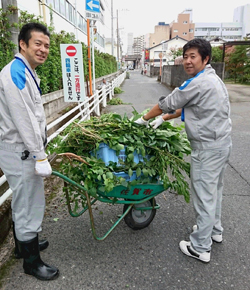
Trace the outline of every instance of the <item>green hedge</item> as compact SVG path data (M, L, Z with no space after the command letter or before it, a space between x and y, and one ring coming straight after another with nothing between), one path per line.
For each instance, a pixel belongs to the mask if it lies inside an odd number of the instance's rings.
M41 89L43 94L49 93L58 90L62 89L62 71L61 67L60 44L75 43L81 43L75 39L75 34L62 31L59 33L54 32L53 23L47 28L51 31L50 46L50 52L47 61L42 65L37 67L36 71L41 81ZM14 58L13 52L14 44L8 40L10 36L10 32L8 30L11 26L8 19L8 15L12 14L13 8L12 6L6 13L0 8L0 70ZM112 56L106 53L102 53L95 49L95 77L98 78L113 73L117 71L117 63L115 57ZM19 11L19 22L12 25L21 28L25 23L32 22L38 22L46 24L42 22L41 17L38 17L33 14L29 14L25 11ZM83 42L82 45L84 69L84 76L88 75L89 66L88 61L88 51L87 47ZM51 22L53 22L52 12L51 14Z

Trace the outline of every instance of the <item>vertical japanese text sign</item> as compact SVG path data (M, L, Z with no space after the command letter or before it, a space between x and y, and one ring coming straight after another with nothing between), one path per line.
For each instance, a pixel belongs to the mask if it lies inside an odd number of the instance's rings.
M83 102L85 99L84 71L83 69L82 48L82 44L60 44L61 57L62 71L63 78L64 98L64 102Z

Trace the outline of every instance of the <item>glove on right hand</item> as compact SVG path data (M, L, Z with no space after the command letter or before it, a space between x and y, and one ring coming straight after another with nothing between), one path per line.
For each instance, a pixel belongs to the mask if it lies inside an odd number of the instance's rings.
M151 122L150 124L153 128L154 129L158 128L161 124L165 121L161 115L160 117Z
M52 169L50 164L47 158L43 160L40 160L36 161L35 166L35 174L43 177L47 177L51 175L52 173Z
M141 118L138 119L134 122L140 125L143 125L147 127L148 129L148 124L149 122L144 120L142 116Z

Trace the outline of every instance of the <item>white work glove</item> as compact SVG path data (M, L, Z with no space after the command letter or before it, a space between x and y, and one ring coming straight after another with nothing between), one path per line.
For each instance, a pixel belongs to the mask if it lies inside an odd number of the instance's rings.
M52 173L52 169L50 164L47 158L45 159L36 161L35 166L35 174L43 177L47 177L51 175Z
M165 121L161 115L160 117L151 122L150 124L153 128L154 129L158 128L161 124Z
M147 127L148 129L148 123L150 123L142 118L144 117L142 117L138 119L134 122L140 125L143 125Z

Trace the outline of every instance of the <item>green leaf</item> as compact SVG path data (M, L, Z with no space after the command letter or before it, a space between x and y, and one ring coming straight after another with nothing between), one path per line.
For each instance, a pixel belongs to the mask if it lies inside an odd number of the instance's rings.
M128 171L128 175L131 177L133 174L133 170L130 168Z
M141 168L137 168L136 171L136 175L138 178L141 174Z
M143 175L148 176L148 170L145 168L142 169Z
M106 174L107 178L113 179L114 175L110 172L107 172Z
M134 155L135 154L131 153L127 155L127 161L130 162L134 160Z

